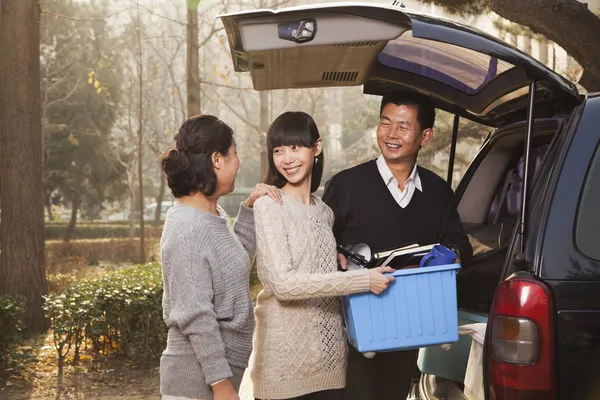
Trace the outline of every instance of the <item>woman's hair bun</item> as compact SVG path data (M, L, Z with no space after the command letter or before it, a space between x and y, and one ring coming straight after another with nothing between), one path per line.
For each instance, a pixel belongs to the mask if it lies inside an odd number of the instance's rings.
M166 176L168 185L173 195L177 198L199 192L206 196L213 196L217 187L217 177L213 167L212 154L219 153L227 157L230 148L233 144L233 130L218 118L211 115L197 115L185 121L174 138L175 145L161 156L161 167Z
M183 150L175 148L171 148L167 153L161 160L161 165L163 170L167 176L171 176L176 175L184 171L188 168L190 163L187 152Z

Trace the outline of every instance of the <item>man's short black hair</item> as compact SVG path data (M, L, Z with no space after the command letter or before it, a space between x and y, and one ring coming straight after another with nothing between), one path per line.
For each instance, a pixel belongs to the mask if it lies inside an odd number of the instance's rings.
M405 90L407 91L400 91L389 94L383 96L381 102L380 113L380 117L385 106L391 103L397 106L401 106L402 105L412 107L417 109L417 120L422 130L433 128L435 120L435 108L429 97L418 92Z

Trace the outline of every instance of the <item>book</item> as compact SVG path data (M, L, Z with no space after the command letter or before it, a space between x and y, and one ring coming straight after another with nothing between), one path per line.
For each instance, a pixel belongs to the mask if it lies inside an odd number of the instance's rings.
M373 259L375 260L379 260L387 258L388 256L397 251L407 249L414 248L419 246L417 242L414 243L406 244L396 248L385 251L379 252L374 254Z
M396 269L400 269L412 265L418 265L423 257L431 251L434 246L439 243L435 243L433 244L425 245L421 246L417 244L412 244L392 251L386 256L388 257L380 256L375 262L375 266L389 266Z

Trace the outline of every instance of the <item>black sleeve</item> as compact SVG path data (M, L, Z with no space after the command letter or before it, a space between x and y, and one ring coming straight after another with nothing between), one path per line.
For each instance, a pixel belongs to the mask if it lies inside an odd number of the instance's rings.
M461 265L464 267L468 267L472 259L473 254L473 250L466 233L464 229L457 210L454 194L450 188L448 188L445 198L445 203L442 215L440 237L440 243L443 245L454 245L459 249Z
M340 180L337 175L330 178L326 183L322 199L332 210L334 214L334 221L333 232L337 242L339 243L340 236L346 224L348 212L348 205L344 202L340 200Z

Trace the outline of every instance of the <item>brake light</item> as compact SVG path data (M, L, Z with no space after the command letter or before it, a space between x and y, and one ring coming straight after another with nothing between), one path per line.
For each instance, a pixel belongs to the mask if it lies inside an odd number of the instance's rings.
M554 340L553 303L550 291L543 283L533 279L515 278L502 282L496 291L490 317L490 330L489 360L490 398L498 400L541 399L550 400L556 397L554 359Z

